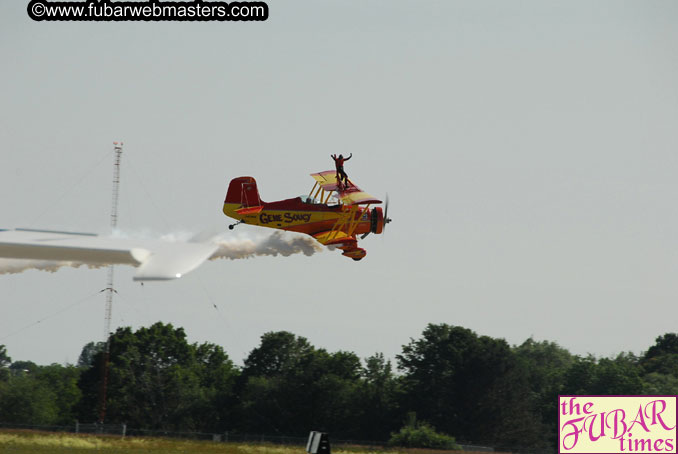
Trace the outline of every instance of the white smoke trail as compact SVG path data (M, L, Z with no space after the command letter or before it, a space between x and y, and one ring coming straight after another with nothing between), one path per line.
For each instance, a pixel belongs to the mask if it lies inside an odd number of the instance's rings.
M272 235L252 238L242 237L227 239L222 236L216 236L208 235L219 247L209 260L225 258L233 260L252 258L258 256L281 256L286 257L296 254L312 255L324 249L313 238L305 236L291 236L282 232L276 231ZM30 269L45 271L53 273L63 267L70 267L77 268L84 266L91 268L99 268L106 267L110 263L99 263L95 264L76 261L57 261L35 260L0 258L0 274L16 274ZM190 238L203 240L206 235L202 234L196 235L184 232L154 236L163 241L170 242L185 242ZM117 238L130 238L132 237L117 231L112 237ZM143 236L152 239L153 235L148 234Z
M308 257L324 249L312 238L305 236L286 236L281 232L276 232L266 237L256 239L242 238L228 240L224 239L216 239L219 248L210 259L227 258L232 260L250 258L257 256L276 256L281 255L285 257L295 254L302 253Z
M69 267L78 268L82 266L86 266L91 269L107 266L102 264L95 264L71 261L53 261L35 260L13 259L0 258L0 274L17 274L27 270L33 269L53 273L64 267Z

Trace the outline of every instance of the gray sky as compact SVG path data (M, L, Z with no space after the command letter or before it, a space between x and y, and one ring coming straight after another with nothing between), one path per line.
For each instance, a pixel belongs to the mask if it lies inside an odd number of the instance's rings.
M177 282L140 285L132 282L133 268L117 267L113 325L139 327L163 320L185 328L190 341L218 343L239 364L267 330L289 330L328 350L349 349L364 358L378 351L392 357L430 322L458 325L516 344L529 338L555 341L574 353L603 355L646 350L661 333L678 331L677 179L678 159L678 3L671 1L440 1L270 1L270 18L266 22L232 23L36 23L26 15L26 0L0 2L0 189L4 195L0 228L33 227L106 233L108 229L114 139L124 141L119 228L134 234L193 233L231 223L220 211L229 180L242 174L256 177L263 200L277 200L308 192L313 183L308 173L332 168L331 153L354 153L346 171L364 189L377 196L390 193L392 222L385 237L371 236L360 243L369 253L359 264L330 251L315 255L210 262ZM0 276L0 340L12 358L44 363L76 362L83 344L103 339L106 270L63 269L56 273L34 271ZM231 235L252 235L262 232L244 225Z

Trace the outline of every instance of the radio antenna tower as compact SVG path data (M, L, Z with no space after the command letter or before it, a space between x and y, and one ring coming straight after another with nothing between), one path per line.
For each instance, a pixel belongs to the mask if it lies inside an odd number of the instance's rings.
M112 316L113 293L116 292L114 288L114 265L109 265L108 270L107 287L102 291L106 291L105 324L104 330L105 342L103 376L100 400L100 406L99 421L102 425L105 419L108 375L110 352L111 320ZM115 154L110 222L111 230L112 234L117 227L119 186L120 178L120 164L123 146L123 142L113 142Z

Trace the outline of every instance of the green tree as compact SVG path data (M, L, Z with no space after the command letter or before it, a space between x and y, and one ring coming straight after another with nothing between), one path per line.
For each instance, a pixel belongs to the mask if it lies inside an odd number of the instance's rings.
M585 358L577 357L566 373L563 389L563 394L584 394L607 395L641 394L643 385L640 375L640 369L637 358L631 354L619 354L616 359L603 358L599 360L589 355Z
M95 357L104 351L106 344L105 342L90 342L84 346L79 357L77 364L78 367L85 368L90 367L94 365Z
M657 336L655 345L651 346L648 350L645 355L645 359L649 359L667 354L678 354L678 333L667 333L663 335L658 337Z
M261 343L246 358L240 384L241 430L304 435L312 428L331 431L336 436L350 436L353 416L352 409L361 372L360 360L354 353L340 351L331 354L322 349L315 349L305 338L284 331L265 333L261 338Z
M11 363L11 358L7 354L6 348L4 345L0 345L0 382L5 381L9 378L9 370L8 368Z
M310 344L306 338L297 336L289 332L283 331L277 332L268 332L261 336L261 341L259 346L252 350L244 362L243 376L274 377L286 373L298 366L305 356L313 353L315 349Z
M20 424L31 424L46 425L55 424L58 420L58 407L55 394L45 383L39 380L31 374L20 374L12 377L7 383L0 383L0 413L2 422Z
M443 432L454 435L458 438L477 443L505 444L510 447L516 443L533 445L542 443L540 422L533 411L526 371L521 368L518 359L504 340L481 336L468 329L444 324L437 325L429 324L420 338L404 346L402 354L397 356L399 367L404 373L405 400L404 407L409 411L415 411L421 419L430 423Z
M197 375L204 398L195 409L197 415L196 420L202 430L221 431L235 426L233 409L237 401L234 394L235 384L239 373L222 347L208 343L195 346L195 364L193 368Z
M64 425L71 424L77 417L76 408L79 403L82 394L77 385L81 370L74 366L64 366L57 364L53 364L48 366L42 366L35 372L34 377L52 392L57 410L57 417L53 423Z
M362 370L361 377L355 398L353 413L353 420L357 427L354 431L359 433L360 438L370 440L384 440L388 438L390 433L400 422L401 418L399 413L400 383L393 371L391 362L386 360L381 352L365 359L365 364Z
M428 423L416 421L416 414L412 411L408 416L408 421L406 425L401 428L399 432L391 434L388 444L392 446L399 446L409 448L423 448L453 450L461 450L462 448L458 445L453 437L436 432L434 428Z
M659 373L678 377L678 334L674 333L667 333L662 336L657 337L655 345L651 346L645 354L641 357L640 363L646 373Z
M643 385L640 375L641 371L637 357L631 353L620 353L616 358L612 359L605 358L599 359L591 394L605 394L614 395L641 394Z
M14 361L9 367L13 374L18 375L25 373L29 373L29 374L37 372L39 366L34 363L30 361Z
M224 409L215 409L217 395L223 403L224 395L228 394L237 371L221 348L209 344L197 345L188 343L183 329L159 322L148 328L141 328L134 332L129 328L120 328L110 337L110 351L106 414L106 422L125 422L133 427L169 430L201 430L223 421ZM91 367L82 373L79 385L83 393L83 402L79 409L80 419L86 421L97 420L104 364L105 351L94 354Z
M595 380L595 375L596 359L591 355L584 357L576 357L571 365L567 370L564 377L563 390L563 394L571 395L586 394L590 394L589 391L593 388L593 384Z
M678 377L668 374L663 374L655 372L651 372L642 377L643 386L641 395L678 395Z
M551 435L544 439L549 445L555 447L557 442L557 433L558 395L562 393L565 382L565 374L575 361L574 356L554 342L544 341L538 342L530 338L513 349L520 362L520 366L527 376L527 382L530 389L529 399L533 402L533 407L545 429L543 433Z
M306 339L285 331L266 333L262 335L259 346L253 349L245 360L239 385L240 407L239 428L245 431L257 431L275 433L295 433L300 424L298 420L307 416L310 409L303 395L308 389L288 389L290 380L302 370L302 364L309 363L308 359L315 354L315 350Z

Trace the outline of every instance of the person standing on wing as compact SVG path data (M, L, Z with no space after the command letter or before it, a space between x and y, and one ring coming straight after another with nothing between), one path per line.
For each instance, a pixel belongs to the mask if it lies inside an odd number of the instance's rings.
M344 184L343 182L344 187L348 187L348 177L345 171L343 166L345 161L349 160L352 156L352 152L348 158L344 158L342 154L337 157L335 154L331 155L335 162L336 172L336 178L339 183L341 183L343 178Z

